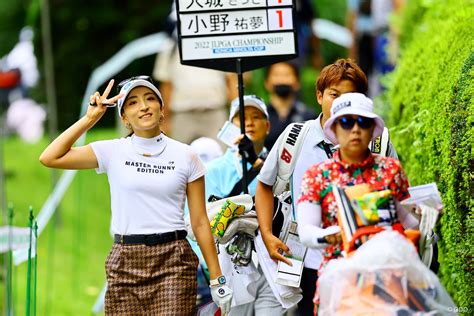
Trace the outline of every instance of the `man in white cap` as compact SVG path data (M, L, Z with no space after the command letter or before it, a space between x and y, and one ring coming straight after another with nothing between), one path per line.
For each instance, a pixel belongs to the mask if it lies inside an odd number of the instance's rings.
M267 108L263 100L253 95L244 95L245 114L239 113L239 98L234 99L231 104L229 119L235 126L240 127L240 114L245 116L245 135L241 135L235 140L236 146L229 148L223 156L214 160L207 165L208 171L205 178L206 197L217 196L221 198L238 195L242 192L242 169L241 156L245 155L247 161L248 179L248 191L251 195L255 194L257 180L255 178L259 171L267 154L264 143L270 128ZM226 246L220 246L219 260L223 266L229 266L235 272L226 274L232 276L228 283L234 290L235 295L231 305L230 315L282 315L285 310L275 296L260 267L256 269L251 261L247 266L235 267L234 263L229 262L231 257L226 252ZM239 271L246 271L239 275Z
M223 156L212 161L208 166L208 172L205 179L206 185L206 196L213 194L220 197L224 197L229 196L234 186L242 177L241 153L245 155L248 165L248 172L252 169L259 169L263 163L267 151L264 147L264 141L270 129L267 108L263 100L253 95L244 95L245 113L245 135L241 135L235 140L236 146L227 149ZM236 126L240 128L239 103L239 99L237 98L232 101L228 120ZM249 184L249 192L255 194L256 180L246 182ZM241 188L233 196L242 192Z

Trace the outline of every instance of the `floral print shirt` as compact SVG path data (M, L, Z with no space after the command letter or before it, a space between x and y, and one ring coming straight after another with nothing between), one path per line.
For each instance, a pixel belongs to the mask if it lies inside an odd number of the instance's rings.
M322 214L322 227L324 228L338 224L337 215L337 204L332 189L332 185L336 185L342 188L359 184L366 183L375 191L379 191L389 189L397 201L403 200L409 197L408 188L408 181L406 175L401 166L399 161L393 158L370 154L365 160L358 164L350 164L345 162L340 159L340 152L336 151L331 159L315 165L306 171L302 181L301 194L298 203L305 202L317 203L321 206ZM323 253L323 266L328 260L341 256L342 245L329 245Z

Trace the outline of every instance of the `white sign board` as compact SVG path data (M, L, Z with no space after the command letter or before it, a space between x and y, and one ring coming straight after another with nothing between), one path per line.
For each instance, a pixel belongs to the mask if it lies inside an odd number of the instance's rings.
M180 42L181 46L181 58L183 62L189 61L252 57L257 57L285 55L296 55L296 33L293 22L294 0L177 0Z
M30 228L17 227L7 226L2 226L0 229L0 253L7 252L11 250L28 249L30 242ZM32 236L32 248L34 248L34 236Z

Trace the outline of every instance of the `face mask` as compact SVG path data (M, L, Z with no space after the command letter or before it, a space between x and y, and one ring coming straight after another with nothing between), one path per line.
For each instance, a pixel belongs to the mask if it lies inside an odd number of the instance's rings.
M273 86L273 90L275 93L277 95L282 98L287 98L292 94L294 93L292 86L285 84L279 84Z

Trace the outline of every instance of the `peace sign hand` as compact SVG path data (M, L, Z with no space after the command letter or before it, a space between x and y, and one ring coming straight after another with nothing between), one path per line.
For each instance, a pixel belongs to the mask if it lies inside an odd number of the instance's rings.
M124 95L120 94L108 99L107 98L114 84L114 80L112 78L101 96L99 92L96 92L90 96L89 106L87 110L86 116L90 119L96 122L105 114L107 107L114 107L117 101Z

